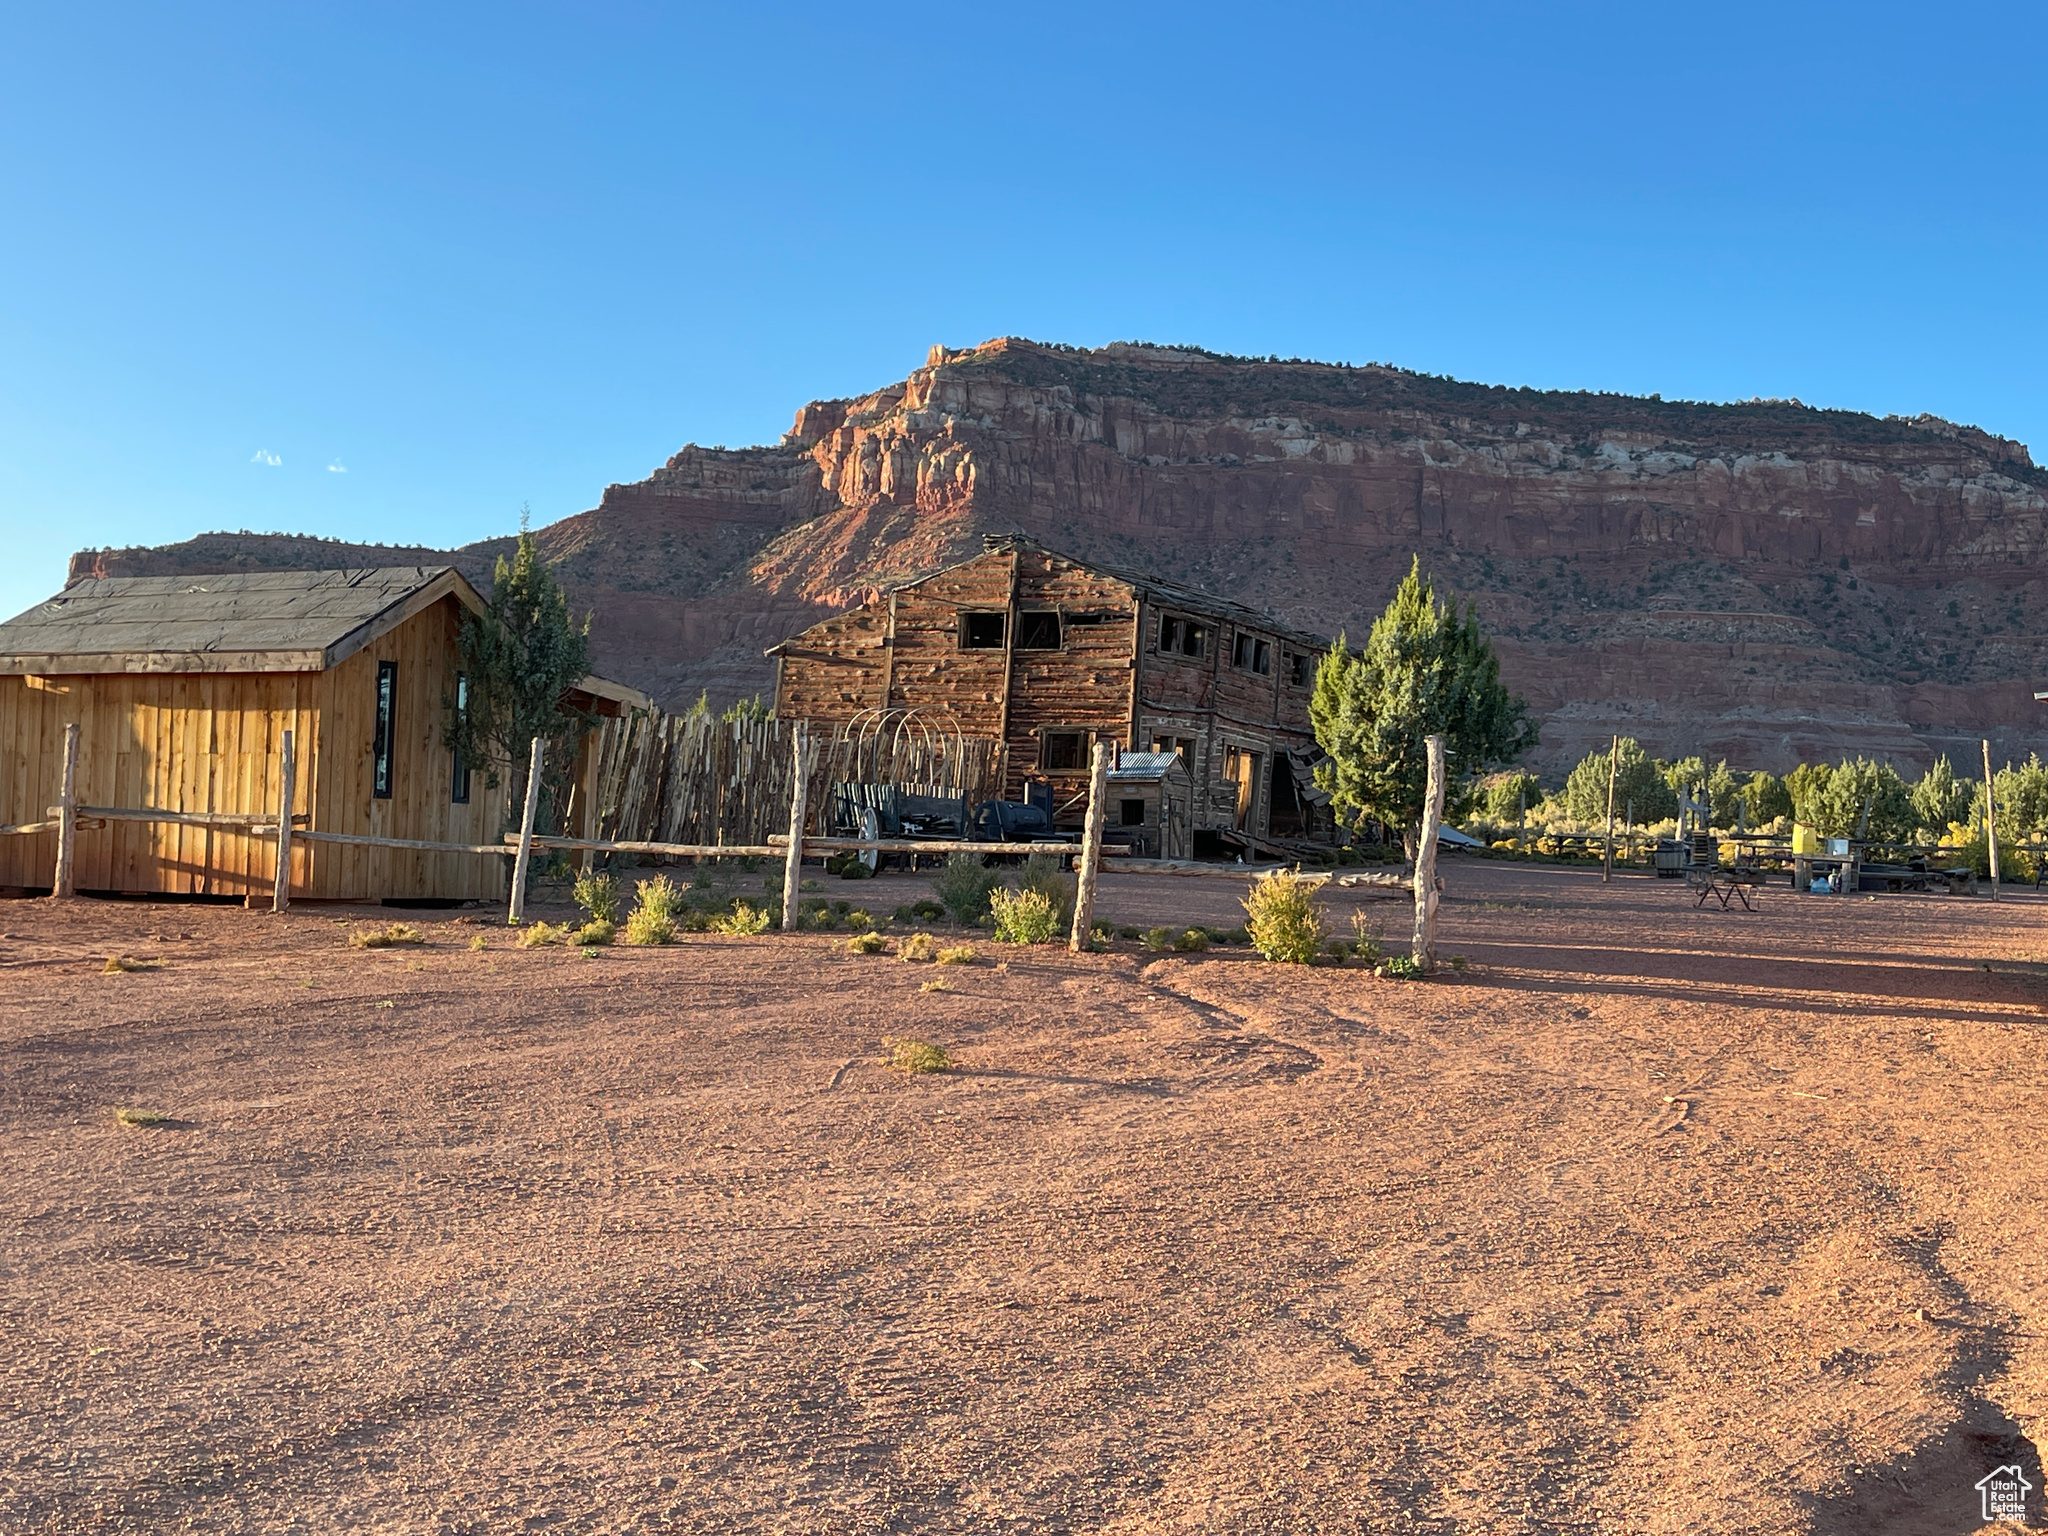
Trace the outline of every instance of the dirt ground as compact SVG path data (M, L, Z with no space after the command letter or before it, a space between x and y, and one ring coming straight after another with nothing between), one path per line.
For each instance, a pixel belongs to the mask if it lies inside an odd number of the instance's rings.
M11 1530L917 1532L1966 1532L1980 1526L1978 1478L2017 1463L2038 1519L2044 1478L2031 1436L2048 1423L2046 900L1765 896L1759 913L1700 911L1670 882L1451 863L1442 946L1470 967L1422 984L1210 954L1013 952L946 969L844 953L827 936L695 937L669 950L519 950L493 914L420 914L423 949L350 950L362 914L125 903L0 902L0 1526ZM1135 924L1239 921L1231 881L1106 876L1103 915ZM955 1053L955 1072L912 1078L880 1064L889 1035L925 1036ZM888 878L848 892L885 911L910 891ZM174 1117L153 1130L116 1123L118 1105ZM105 975L110 953L163 964Z

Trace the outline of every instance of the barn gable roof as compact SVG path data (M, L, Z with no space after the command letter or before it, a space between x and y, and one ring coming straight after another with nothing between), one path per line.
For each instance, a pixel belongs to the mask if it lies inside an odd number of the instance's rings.
M255 571L216 575L85 578L72 583L51 599L0 625L0 675L119 673L317 672L329 669L444 597L452 596L471 612L485 611L482 597L454 567L402 567L327 571Z

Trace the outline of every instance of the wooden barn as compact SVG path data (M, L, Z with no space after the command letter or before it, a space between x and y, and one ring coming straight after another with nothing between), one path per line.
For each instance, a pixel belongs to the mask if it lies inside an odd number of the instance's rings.
M508 789L460 762L442 742L449 702L462 696L458 636L463 615L485 609L479 593L453 568L400 567L349 571L263 571L225 575L83 579L0 629L0 828L40 824L60 793L66 725L80 726L76 800L88 807L274 817L279 802L282 733L295 733L294 807L301 829L412 841L489 845L501 841ZM271 891L275 840L220 826L87 819L81 823L73 868L79 891L239 896ZM294 899L496 899L506 891L507 860L486 855L426 852L293 839L291 882ZM33 890L51 885L57 834L47 831L0 836L0 887ZM647 701L633 690L588 678L571 701L602 714Z
M996 739L1007 751L1004 795L1019 799L1027 778L1050 781L1062 825L1077 822L1084 808L1092 745L1101 739L1133 752L1178 752L1187 768L1190 852L1214 854L1269 841L1327 841L1332 834L1327 804L1309 777L1317 749L1307 712L1315 668L1330 642L1246 607L1174 583L1061 555L1020 537L989 537L984 553L828 619L777 646L777 715L835 727L866 710L911 708L954 721L966 735Z

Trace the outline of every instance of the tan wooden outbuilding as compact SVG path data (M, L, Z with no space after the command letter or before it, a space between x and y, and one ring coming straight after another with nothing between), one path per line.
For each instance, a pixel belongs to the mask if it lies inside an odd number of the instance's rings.
M40 823L59 796L66 725L80 726L77 799L84 806L274 816L279 803L282 733L295 733L294 807L308 830L428 842L497 844L505 823L507 786L461 764L443 741L450 705L463 693L458 636L463 615L485 611L481 595L453 568L396 567L346 571L262 571L219 575L83 579L0 628L0 826ZM274 875L275 841L219 827L89 819L79 827L74 880L80 892L268 895ZM506 891L506 860L492 857L293 840L291 894L298 899L495 899ZM56 833L0 835L0 888L36 890L51 885ZM648 701L636 691L590 677L571 701L604 714Z

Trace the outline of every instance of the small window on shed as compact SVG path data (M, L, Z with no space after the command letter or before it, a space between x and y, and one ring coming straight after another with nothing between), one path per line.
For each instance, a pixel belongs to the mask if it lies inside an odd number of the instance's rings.
M1056 611L1026 611L1020 613L1015 647L1020 650L1056 650L1061 648L1061 615Z
M1040 741L1039 768L1046 771L1080 770L1089 766L1087 759L1091 733L1071 730L1049 731L1041 732Z
M456 804L470 804L470 782L471 772L458 747L453 754L451 801ZM458 672L456 676L454 707L458 719L466 721L469 701L469 689L466 675Z
M961 612L959 644L962 649L1003 649L1005 641L1006 614L1001 612Z
M1142 799L1121 799L1120 804L1120 824L1127 827L1146 825L1146 802Z
M398 666L396 662L385 661L378 664L373 743L373 798L388 799L392 797L392 762L394 735L395 697Z

